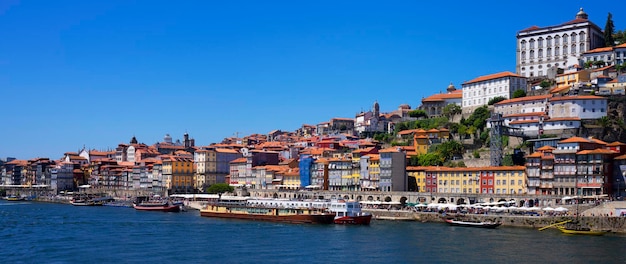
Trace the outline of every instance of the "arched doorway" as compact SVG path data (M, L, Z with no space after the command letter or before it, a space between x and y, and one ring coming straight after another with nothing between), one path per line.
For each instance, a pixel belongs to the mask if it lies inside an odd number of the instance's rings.
M277 193L274 193L273 196L274 200L275 199L279 197Z
M349 198L349 196L348 195L344 195L343 199L348 200Z
M447 203L447 200L444 198L439 198L438 203Z
M384 201L387 202L391 202L392 200L392 198L388 196L384 198Z
M367 201L373 201L374 200L372 196L368 196L367 199Z
M458 200L457 198L457 203L455 204L460 205L465 204L465 199L463 198L459 198Z
M360 196L357 196L356 200L359 201L363 200L362 199L362 196L358 195Z

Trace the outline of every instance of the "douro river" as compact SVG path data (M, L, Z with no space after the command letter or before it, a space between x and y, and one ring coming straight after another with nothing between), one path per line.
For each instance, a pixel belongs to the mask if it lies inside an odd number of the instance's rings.
M626 237L614 235L596 237L564 235L555 230L538 231L533 229L500 227L492 230L448 226L440 223L373 221L370 226L298 225L248 221L215 219L200 217L198 211L170 213L135 211L131 208L105 207L79 207L62 204L0 201L0 258L5 263L626 263Z

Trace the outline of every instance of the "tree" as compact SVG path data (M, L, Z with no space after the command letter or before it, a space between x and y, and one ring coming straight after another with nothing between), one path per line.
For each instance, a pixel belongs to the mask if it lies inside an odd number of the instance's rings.
M626 31L619 30L615 33L614 38L614 40L619 44L621 44L626 43Z
M443 163L443 158L437 153L427 153L419 156L418 155L419 165L422 166L435 166L442 165Z
M595 61L594 60L593 65L599 68L600 67L602 67L606 65L606 62L605 62L601 60L597 61Z
M551 85L552 87L552 81L545 79L541 81L540 86L541 87L544 89L549 88Z
M513 98L517 98L524 97L526 96L526 92L527 91L519 89L521 90L518 90L514 91L513 96Z
M409 111L408 114L411 117L418 118L422 118L420 117L426 118L428 117L426 111L419 109L414 109L416 110Z
M614 26L612 18L612 15L609 11L608 15L604 30L604 34L605 44L606 47L610 47L614 45L615 41L613 37L614 31Z
M449 118L457 114L460 114L462 111L461 107L457 104L447 104L443 109L443 115Z
M493 105L499 102L506 100L506 98L502 96L492 97L488 102L488 105Z
M593 61L586 61L584 64L584 68L587 69L591 68L593 65Z
M234 188L228 184L224 183L216 183L207 188L206 192L212 194L218 194L221 200L221 195L224 193L229 192L233 192L234 190Z

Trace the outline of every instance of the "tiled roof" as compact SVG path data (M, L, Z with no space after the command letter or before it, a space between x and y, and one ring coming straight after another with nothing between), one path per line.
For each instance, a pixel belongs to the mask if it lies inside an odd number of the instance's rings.
M507 77L518 77L523 78L523 76L518 75L514 73L510 72L506 71L508 72L502 72L489 75L481 76L471 80L464 83L462 84L468 84L485 81L495 79Z
M573 137L559 141L558 143L587 143L591 142L589 140L585 138L579 137L573 136L575 137Z
M443 101L447 99L462 99L462 90L456 90L454 91L449 93L445 93L435 94L430 96L423 99L422 98L422 102L436 102Z
M606 100L607 98L599 96L589 95L577 95L575 96L559 96L553 97L549 100L552 101L573 100L583 100L600 99L604 99Z
M550 91L550 93L557 93L564 92L570 89L572 87L569 85L561 85L563 86L558 86L554 88L553 87Z
M584 54L595 53L611 51L613 50L613 47L601 47L603 48L598 48L584 52Z
M537 116L538 117L547 115L544 113L546 112L530 112L528 113L520 113L507 115L503 116L504 118L519 117Z
M551 94L547 94L545 95L541 95L531 96L521 97L505 100L499 102L493 105L503 105L507 104L523 102L540 100L544 100L547 98L549 98L553 96Z
M543 146L537 149L537 150L542 151L547 151L554 150L555 148L551 146L547 145Z
M605 146L611 147L616 146L622 146L626 145L625 143L622 143L618 141L614 141L616 142L609 143Z
M541 152L535 152L531 154L526 156L526 158L541 158L542 154Z
M578 155L597 154L606 155L610 155L615 154L617 153L611 150L600 148L597 149L591 150L583 150L576 153Z
M578 121L582 120L578 117L564 117L560 118L551 118L543 121L546 122L551 122L568 121Z

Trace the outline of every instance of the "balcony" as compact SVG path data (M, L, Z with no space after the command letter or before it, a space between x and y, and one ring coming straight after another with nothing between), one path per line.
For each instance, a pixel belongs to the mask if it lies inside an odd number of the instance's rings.
M553 187L553 183L541 183L540 186L540 188L545 189L552 189Z
M554 179L554 175L550 174L542 174L540 177L540 179Z
M540 183L538 182L530 182L526 185L529 187L539 187L540 185Z

